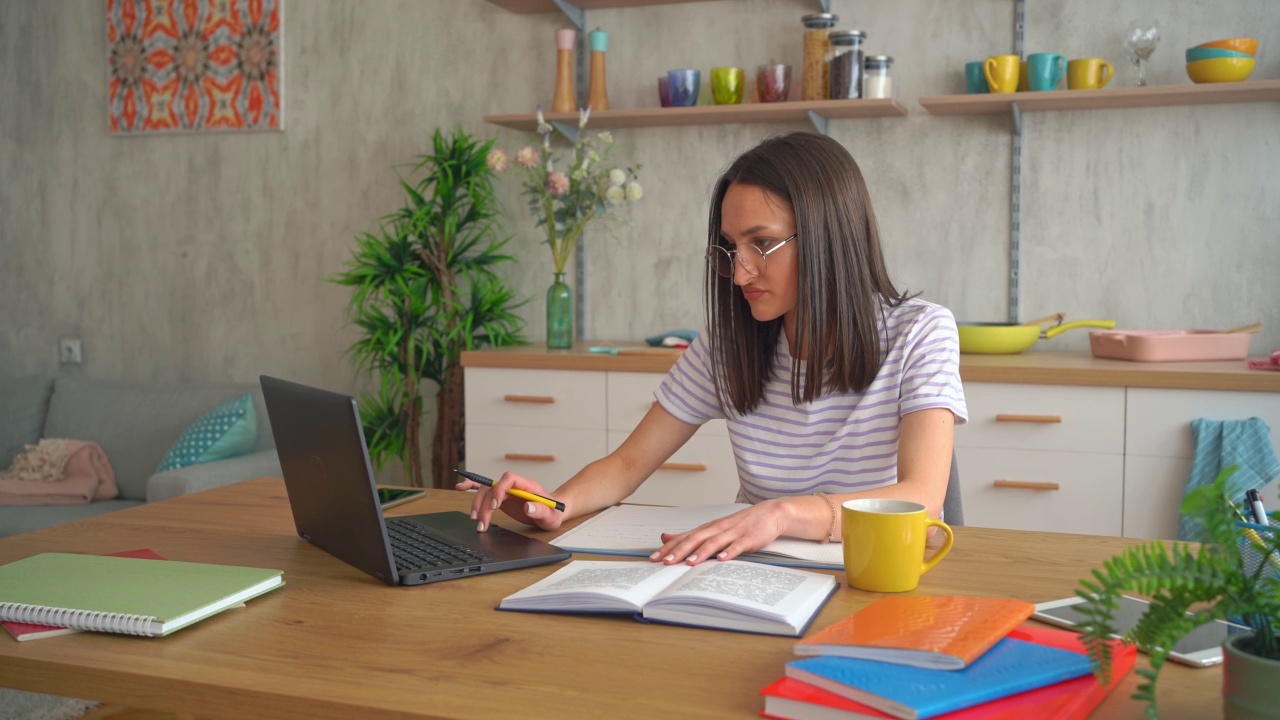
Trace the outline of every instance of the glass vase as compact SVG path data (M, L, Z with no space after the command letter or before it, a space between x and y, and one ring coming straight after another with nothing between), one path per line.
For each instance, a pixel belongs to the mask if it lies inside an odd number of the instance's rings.
M547 347L553 349L565 349L573 347L573 320L574 312L572 288L564 280L564 272L559 272L554 274L554 282L547 291L546 302L546 327Z

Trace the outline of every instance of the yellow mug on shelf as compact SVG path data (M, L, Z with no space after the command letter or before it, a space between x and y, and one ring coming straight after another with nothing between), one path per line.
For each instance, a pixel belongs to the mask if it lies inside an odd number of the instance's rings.
M985 60L983 69L991 93L1014 93L1018 89L1021 65L1021 58L1017 55L999 55L990 57Z
M927 517L925 505L904 500L882 499L847 500L842 506L844 564L849 585L860 590L875 592L904 592L917 588L921 576L947 555L953 546L954 538L951 528L943 522ZM925 541L928 527L936 527L946 534L944 543L929 559L925 558Z
M1068 89L1100 89L1106 86L1115 73L1112 65L1102 58L1080 58L1071 60L1067 64L1067 83Z

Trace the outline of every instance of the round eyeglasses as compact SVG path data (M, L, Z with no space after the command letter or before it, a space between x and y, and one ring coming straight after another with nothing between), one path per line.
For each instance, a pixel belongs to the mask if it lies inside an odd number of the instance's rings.
M730 250L722 246L716 245L707 248L706 257L709 265L722 277L731 278L734 274L734 258L742 266L749 276L754 277L764 274L767 267L767 256L781 248L796 238L797 234L793 234L786 239L767 250L762 250L754 244L748 243L739 246L738 250Z

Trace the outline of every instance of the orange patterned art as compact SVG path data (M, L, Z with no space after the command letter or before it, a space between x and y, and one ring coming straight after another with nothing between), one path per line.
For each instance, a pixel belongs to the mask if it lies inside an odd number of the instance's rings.
M282 48L280 0L106 0L109 80L109 131L122 134L206 130L277 130L283 128L281 68Z

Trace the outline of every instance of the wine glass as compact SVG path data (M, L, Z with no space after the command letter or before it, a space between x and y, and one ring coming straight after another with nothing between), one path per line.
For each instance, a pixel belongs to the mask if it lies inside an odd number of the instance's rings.
M1134 21L1130 23L1125 34L1124 44L1131 61L1137 68L1137 86L1142 87L1147 86L1145 72L1147 60L1154 51L1160 37L1158 23L1154 20L1149 21Z

